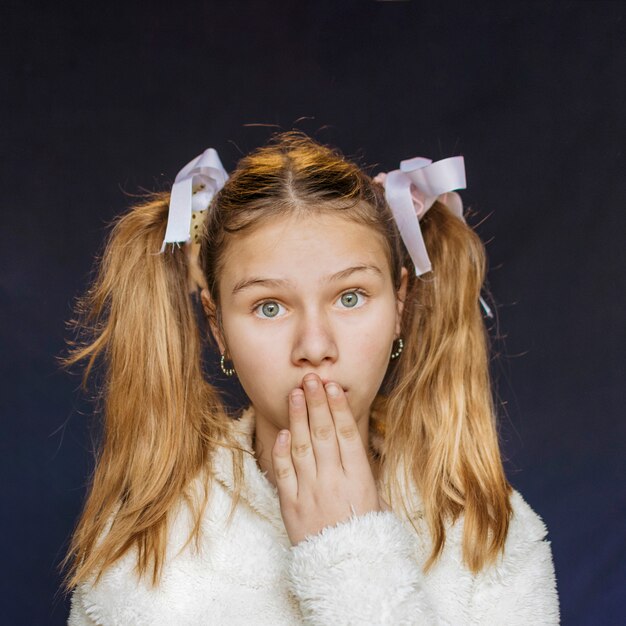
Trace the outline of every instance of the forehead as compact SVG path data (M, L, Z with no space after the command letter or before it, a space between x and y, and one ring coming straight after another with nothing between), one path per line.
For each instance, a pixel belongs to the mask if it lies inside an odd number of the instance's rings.
M220 290L224 296L232 290L232 286L253 276L286 279L295 284L314 281L322 281L326 277L349 267L372 264L378 266L385 276L391 276L384 237L371 227L336 214L325 212L316 214L282 216L274 218L253 229L231 237L225 251L220 278Z

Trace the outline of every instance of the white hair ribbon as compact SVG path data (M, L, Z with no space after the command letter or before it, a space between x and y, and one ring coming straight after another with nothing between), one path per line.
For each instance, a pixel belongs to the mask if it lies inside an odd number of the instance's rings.
M430 209L436 200L440 200L460 219L464 221L462 200L455 190L466 188L466 178L463 156L443 159L433 163L429 158L417 157L401 161L399 169L387 173L381 172L372 180L383 184L385 191L385 197L390 207L404 243L415 267L417 277L431 270L432 266L428 255L419 223L419 219ZM480 301L488 317L493 317L492 311L481 296Z
M430 209L436 200L440 197L459 218L463 219L462 204L458 195L449 193L454 190L466 188L466 182L463 156L444 159L433 163L429 158L417 157L401 161L399 169L386 173L378 174L374 181L384 183L385 195L399 229L402 238L414 264L417 277L431 270L431 263L427 253L419 223L419 219ZM444 193L450 197L443 198Z
M183 243L190 240L191 234L192 211L203 211L207 209L214 196L224 185L228 179L228 175L223 166L215 149L209 147L200 155L188 163L178 172L171 190L167 225L164 240L160 252L164 251L167 243Z

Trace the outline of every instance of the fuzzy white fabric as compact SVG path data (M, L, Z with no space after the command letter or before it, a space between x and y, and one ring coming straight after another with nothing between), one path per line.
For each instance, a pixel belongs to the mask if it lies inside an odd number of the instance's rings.
M412 518L420 532L416 533L408 520L388 511L355 516L291 547L280 512L277 490L260 470L253 456L244 455L245 483L242 498L230 525L225 524L232 496L233 476L230 450L218 448L213 467L216 478L203 519L201 542L197 550L192 543L183 548L191 520L187 509L181 506L169 529L168 554L161 584L155 588L134 573L135 555L132 551L105 572L98 584L82 583L73 593L68 626L150 625L154 626L227 625L373 625L466 624L523 625L558 624L559 610L552 556L544 524L517 492L512 493L513 515L503 557L496 564L475 576L461 563L462 518L447 529L447 540L441 557L426 575L421 571L431 546L427 528L419 512L419 496L412 490L417 506ZM253 452L254 412L249 408L233 426L243 447ZM372 436L372 445L379 445L380 440Z

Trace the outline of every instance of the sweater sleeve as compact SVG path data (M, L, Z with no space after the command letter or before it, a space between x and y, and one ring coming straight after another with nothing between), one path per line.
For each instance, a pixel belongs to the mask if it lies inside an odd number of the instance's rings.
M437 620L422 585L423 574L411 556L411 535L394 513L389 511L376 511L350 519L335 526L325 528L317 535L309 537L291 548L291 556L288 569L290 590L298 600L305 623L315 625L377 624L381 625L436 624Z
M355 624L408 625L463 623L467 624L552 625L559 623L559 606L550 544L544 539L547 531L539 517L515 493L514 498L515 513L501 562L477 575L466 603L455 596L455 580L461 583L461 554L448 554L446 567L451 577L442 589L440 582L427 584L420 566L413 556L413 536L392 511L372 512L328 528L292 547L288 569L290 590L298 600L305 623L318 626ZM450 606L457 606L453 613L449 612Z

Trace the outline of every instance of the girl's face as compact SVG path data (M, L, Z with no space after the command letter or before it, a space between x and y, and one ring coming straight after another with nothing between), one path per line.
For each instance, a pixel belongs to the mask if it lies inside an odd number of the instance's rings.
M373 229L337 215L322 213L314 216L278 218L233 239L227 248L219 284L223 334L212 324L212 330L220 348L232 361L238 377L256 412L279 428L288 428L288 393L296 387L302 387L302 378L313 371L325 382L333 381L344 387L356 421L366 418L387 370L394 339L399 336L401 316L406 289L407 271L403 267L401 289L395 293L382 238ZM207 311L212 307L205 289L201 295Z

